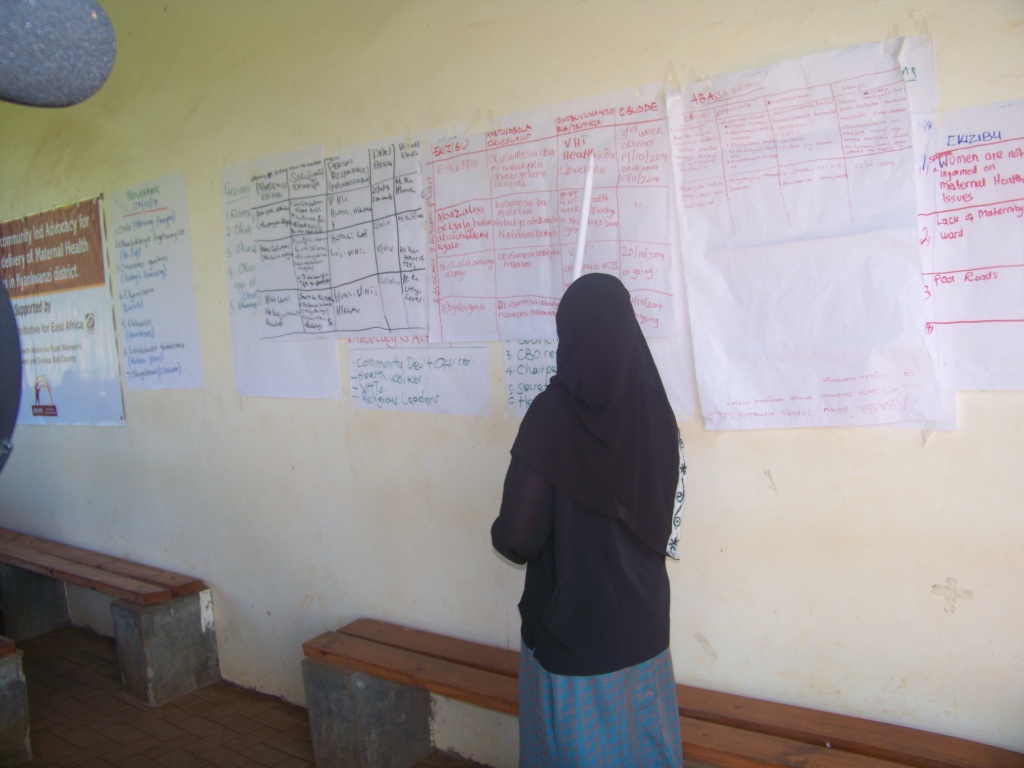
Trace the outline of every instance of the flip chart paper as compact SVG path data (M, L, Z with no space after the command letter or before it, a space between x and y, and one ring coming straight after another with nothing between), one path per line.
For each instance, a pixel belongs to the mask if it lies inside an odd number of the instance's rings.
M906 89L912 114L930 113L938 109L939 103L937 78L932 39L927 36L911 36L899 38L892 38L885 44L898 50L898 60Z
M259 337L260 317L256 287L258 254L251 237L252 219L250 204L252 170L248 164L240 164L222 169L222 197L225 233L225 249L235 382L239 394L247 396L337 400L340 396L340 378L336 341L323 339L301 340L286 344L261 341Z
M673 301L675 335L647 339L648 344L677 421L693 421L697 414L697 397L692 336L687 301ZM672 282L678 295L686 296L686 283L681 257L674 261L671 268ZM679 218L677 214L671 220L673 241L679 242Z
M182 174L173 174L112 193L108 211L113 234L112 258L116 280L123 361L127 386L132 389L201 388L203 383L185 183Z
M488 352L486 345L429 344L426 336L358 337L348 342L350 386L354 404L356 408L479 416L490 415Z
M915 133L919 122L926 119L939 107L937 79L932 39L927 36L912 36L886 41L899 49L898 58L906 87ZM940 416L928 422L896 422L886 426L901 428L919 428L925 430L954 430L956 426L956 391L943 386L940 374ZM938 366L939 358L934 335L929 333L925 339L929 353ZM927 269L922 255L922 270ZM917 140L915 135L914 141L916 153Z
M688 316L684 302L676 301L673 305L675 336L648 338L647 342L677 420L682 421L694 420L696 412L696 393L693 364L693 354ZM531 340L511 340L504 342L503 349L505 368L505 394L510 416L521 418L538 393L545 389L552 375L556 373L557 339L535 339ZM685 284L678 259L672 266L672 281L676 291L683 292ZM678 242L678 221L674 217L671 221L673 242Z
M336 155L285 164L262 162L253 178L252 233L258 256L257 290L261 316L261 339L327 336L345 339L363 334L424 331L426 326L426 252L419 144L418 140L380 143L348 149Z
M557 339L536 339L506 341L503 345L506 401L511 415L522 418L537 395L546 388L550 379L557 372Z
M648 339L648 344L677 421L693 421L696 417L696 390L694 378L692 342L688 331L672 337Z
M0 223L0 277L4 282L17 320L22 351L23 387L17 420L19 424L48 425L124 425L124 412L112 300L106 267L101 198L97 197L21 218Z
M533 340L511 340L503 343L506 403L511 417L522 418L537 395L546 388L551 378L557 371L557 339L537 339ZM694 417L692 367L685 363L693 357L686 336L650 339L648 343L677 420L688 420Z
M918 159L919 240L925 264L924 287L929 313L928 329L938 345L940 380L945 388L964 390L1018 390L1024 388L1024 100L962 109L919 118L914 125Z
M631 292L637 316L647 336L665 336L673 334L673 305L677 300L670 277L670 264L678 251L671 235L672 199L670 153L663 97L655 87L626 93L606 95L506 118L493 131L432 141L426 174L431 274L429 332L432 341L468 341L555 338L554 315L559 300L571 278L583 190L589 159L594 158L593 189L582 270L615 273Z
M900 63L878 43L788 61L768 68L693 84L667 97L700 400L708 429L859 425L928 421L941 415L936 370L925 341L925 308L917 243L910 109Z

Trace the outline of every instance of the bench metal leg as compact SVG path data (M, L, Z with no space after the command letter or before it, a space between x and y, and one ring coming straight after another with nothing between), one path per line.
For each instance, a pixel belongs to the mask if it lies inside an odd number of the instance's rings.
M210 591L204 591L152 606L141 606L123 601L115 601L111 605L117 652L125 692L151 706L157 706L221 679Z
M431 705L429 692L384 680L359 672L339 668L307 657L303 661L303 673L316 768L409 768L432 752L430 728Z
M61 581L7 564L0 564L0 603L3 607L4 635L16 642L28 640L70 625L66 584Z
M22 669L22 651L17 651L0 659L0 766L13 766L28 762L31 758L28 703L26 682Z

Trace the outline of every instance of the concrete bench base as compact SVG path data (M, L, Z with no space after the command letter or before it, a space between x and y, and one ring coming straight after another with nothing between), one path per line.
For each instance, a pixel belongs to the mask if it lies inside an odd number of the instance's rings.
M220 672L210 590L206 589L152 605L144 605L118 600L111 603L114 633L124 689L127 694L151 706L157 706L220 679ZM4 606L5 632L16 642L30 639L70 625L66 585L61 581L10 565L0 565L0 598Z
M118 659L125 693L151 706L158 706L220 679L216 634L214 628L210 590L206 590L152 606L141 606L119 600L111 604Z
M0 766L15 766L29 761L32 756L29 735L29 717L26 681L22 669L22 652L18 650L0 658Z
M342 669L306 657L303 661L303 672L315 762L317 768L407 768L429 755L433 749L430 731L431 702L429 692L354 671Z
M66 583L9 564L0 564L0 602L4 607L4 634L16 642L28 640L70 625Z

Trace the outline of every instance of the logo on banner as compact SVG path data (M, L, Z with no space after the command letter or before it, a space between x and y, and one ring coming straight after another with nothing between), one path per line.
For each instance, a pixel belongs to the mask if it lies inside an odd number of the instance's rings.
M35 399L32 408L32 412L33 416L38 416L57 417L57 408L52 399L52 394L45 376L40 374L36 376L34 384ZM50 401L44 405L42 394L45 390L45 399Z

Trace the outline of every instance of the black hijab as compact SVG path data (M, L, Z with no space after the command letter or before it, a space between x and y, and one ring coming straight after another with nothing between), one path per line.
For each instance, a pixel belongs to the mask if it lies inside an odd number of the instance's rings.
M671 512L678 476L678 434L673 413L653 359L634 314L628 290L615 276L592 272L574 281L562 297L555 317L558 336L557 371L546 389L531 403L511 451L573 501L622 521L649 547L664 555L671 527Z

